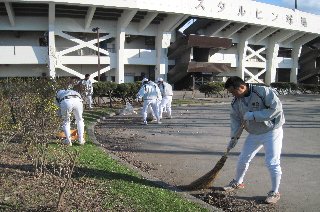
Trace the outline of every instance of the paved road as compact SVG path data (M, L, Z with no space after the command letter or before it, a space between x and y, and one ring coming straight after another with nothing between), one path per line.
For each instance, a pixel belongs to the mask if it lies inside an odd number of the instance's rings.
M151 164L157 169L149 170L150 174L172 185L183 185L188 184L204 174L212 168L224 152L229 139L229 112L230 98L221 103L217 103L207 106L187 106L174 108L173 119L164 119L162 125L151 124L147 126L127 125L131 133L144 136L139 140L135 149L135 159ZM287 96L281 98L284 106L286 121L284 128L284 136L282 156L282 162L283 176L280 191L282 195L279 204L280 211L319 211L320 205L320 107L320 96ZM253 160L245 179L246 189L237 192L238 198L246 199L252 197L263 198L270 189L270 181L269 174L264 164L264 153L262 149ZM236 163L246 132L244 132L240 142L231 153L224 167L221 171L213 186L218 187L225 185L234 177Z

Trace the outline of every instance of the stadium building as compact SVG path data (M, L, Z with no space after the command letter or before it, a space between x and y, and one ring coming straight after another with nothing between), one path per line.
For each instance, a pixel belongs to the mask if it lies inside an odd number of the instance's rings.
M212 80L226 76L237 75L251 82L270 84L277 81L298 82L299 59L303 45L320 37L320 16L300 11L247 0L130 0L105 0L101 1L85 0L54 0L50 1L34 0L0 1L0 77L38 77L45 76L56 77L71 76L83 78L87 72L97 79L120 83L137 81L145 77L152 79L161 77L182 88L191 80ZM319 71L320 64L316 64L312 73L303 76L314 77ZM318 62L319 54L315 53L314 60Z

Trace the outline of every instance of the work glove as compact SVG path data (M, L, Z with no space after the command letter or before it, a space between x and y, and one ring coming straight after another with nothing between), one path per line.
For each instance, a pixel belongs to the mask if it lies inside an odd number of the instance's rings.
M230 140L227 148L229 151L235 147L237 143L238 139L236 138L231 138L231 140Z
M243 119L247 121L254 120L254 113L252 112L246 112L244 115Z
M58 117L62 117L61 109L59 108L56 112L56 113Z

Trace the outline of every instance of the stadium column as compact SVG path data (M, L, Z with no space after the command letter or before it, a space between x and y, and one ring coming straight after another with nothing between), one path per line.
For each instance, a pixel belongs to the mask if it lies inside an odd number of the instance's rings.
M53 3L49 3L49 15L48 20L49 18L48 25L48 30L49 28L48 35L48 60L49 74L50 78L55 78L56 76L56 70L55 70L57 61L56 51L55 44L55 4Z
M279 48L279 44L275 42L270 42L268 43L267 52L267 56L266 69L265 82L268 86L269 85L273 82L275 82L276 74L277 62L278 64L277 59Z
M242 77L240 78L244 79L244 74L246 73L253 79L257 82L260 82L260 80L253 74L248 70L246 68L247 62L248 64L247 58L247 54L248 44L249 44L248 40L257 34L262 31L267 27L265 26L252 26L252 27L248 29L241 33L239 41L237 48L238 48L239 61L239 64L237 68L237 76Z
M188 18L188 16L181 14L172 14L168 16L159 24L155 41L156 55L157 61L155 72L155 78L161 77L166 80L167 80L168 67L168 62L167 51L170 44L171 39L174 38L174 33L177 27L184 21Z
M240 41L237 46L238 54L238 63L239 65L237 67L237 76L242 77L240 78L244 79L244 71L246 67L245 66L246 50L248 43L247 39L242 41Z
M118 20L117 26L116 41L117 61L117 68L115 74L115 82L119 84L124 83L124 69L125 51L124 45L125 43L125 38L126 30L127 26L128 26L138 10L136 9L132 9L134 10L127 10L123 12L121 16Z
M125 30L123 29L118 29L117 33L116 42L117 59L117 63L115 75L115 82L119 84L122 83L124 83L124 57L123 59L124 53L125 33Z
M155 72L155 79L157 79L159 77L164 78L166 81L167 79L166 78L168 70L168 66L167 49L170 46L171 34L170 32L158 32L158 34L155 41L156 53L157 62Z
M298 61L301 53L302 45L298 45L300 46L294 46L293 50L292 48L292 52L291 54L293 62L292 61L292 66L290 74L290 82L298 83L297 82L298 66Z
M278 54L280 46L279 43L280 43L292 36L296 33L298 33L294 31L282 30L281 31L277 33L273 36L269 38L267 45L267 52L266 59L267 59L266 66L265 84L269 85L274 82L276 82L276 74L279 61L278 60Z

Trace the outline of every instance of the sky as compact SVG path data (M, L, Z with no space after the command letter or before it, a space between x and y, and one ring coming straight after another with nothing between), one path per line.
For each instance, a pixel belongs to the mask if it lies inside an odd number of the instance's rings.
M297 0L297 9L301 11L315 14L320 15L320 0ZM295 0L254 0L256 1L279 6L294 9L295 7Z
M295 8L295 1L297 1L297 9L301 11L310 13L318 15L320 15L320 0L254 0L254 1L283 7L293 9ZM189 22L180 29L178 30L182 32L183 32L183 30L189 26L192 22L192 20Z

